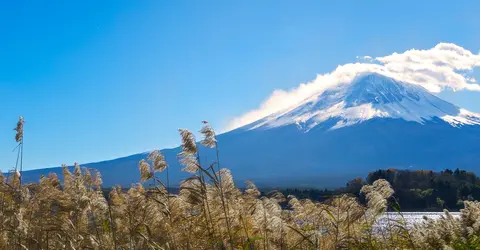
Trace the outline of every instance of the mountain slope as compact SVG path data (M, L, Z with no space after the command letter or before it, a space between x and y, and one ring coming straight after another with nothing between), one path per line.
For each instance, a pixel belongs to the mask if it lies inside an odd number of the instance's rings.
M461 168L478 172L480 160L480 119L477 114L464 110L433 95L421 87L396 81L378 74L362 75L351 83L345 84L308 98L298 105L259 120L243 127L218 136L220 154L222 167L230 168L237 181L252 180L261 186L313 186L322 187L340 185L351 178L365 175L369 171L388 167L439 170L446 168ZM104 178L104 186L110 186L117 184L127 186L139 180L137 164L139 160L145 158L147 154L138 154L114 160L84 165L100 170ZM170 183L177 183L188 175L180 171L181 167L176 158L176 154L180 152L180 148L163 150L170 167ZM60 169L55 168L24 172L24 180L31 181L38 180L39 174L54 171L60 174ZM210 162L216 158L212 150L201 148L201 162Z

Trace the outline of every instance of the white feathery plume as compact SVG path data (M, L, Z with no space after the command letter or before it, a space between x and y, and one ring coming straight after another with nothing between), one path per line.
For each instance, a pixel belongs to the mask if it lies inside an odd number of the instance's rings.
M148 157L148 160L151 160L153 163L153 167L154 171L161 172L167 168L168 166L168 165L163 154L158 150L155 150L151 152Z
M139 167L141 181L144 182L152 178L153 178L153 174L151 170L150 164L144 160L143 159L139 162L138 169Z
M204 124L200 132L204 137L204 138L201 142L201 144L207 147L213 148L215 147L217 142L216 140L216 136L215 132L211 126L207 121L202 121L203 125Z
M189 131L184 129L179 129L180 135L181 135L182 145L182 152L181 152L176 156L180 158L180 163L186 167L182 170L191 173L198 171L199 163L196 155L198 151L197 152L197 147L195 141L194 135Z

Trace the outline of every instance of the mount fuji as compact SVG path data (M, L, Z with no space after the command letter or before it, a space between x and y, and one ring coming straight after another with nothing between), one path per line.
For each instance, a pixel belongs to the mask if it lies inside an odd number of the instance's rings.
M381 168L420 169L441 170L447 168L459 168L480 173L480 115L466 110L441 99L420 86L403 82L375 73L359 75L351 82L342 84L318 94L313 95L294 106L268 116L242 127L218 136L220 159L223 167L229 168L238 182L251 180L262 186L304 186L327 187L342 185L348 180L355 177L364 176L369 172ZM104 186L120 185L127 186L139 180L138 161L145 158L148 153L143 153L108 161L86 164L82 166L98 169L104 178ZM170 183L178 183L188 175L183 173L175 155L180 152L180 148L162 150L169 164L170 172ZM24 181L37 181L40 174L51 172L62 173L60 168L24 171ZM200 148L202 162L212 161L215 157L213 150Z
M375 118L383 118L400 119L424 124L437 118L457 127L465 125L480 125L480 115L460 108L433 95L421 86L399 82L376 73L359 76L352 83L342 85L326 91L319 95L313 95L296 106L271 115L245 127L247 130L262 129L268 129L295 124L300 131L308 132L318 126L332 130L350 126ZM336 124L324 123L329 120L335 120Z

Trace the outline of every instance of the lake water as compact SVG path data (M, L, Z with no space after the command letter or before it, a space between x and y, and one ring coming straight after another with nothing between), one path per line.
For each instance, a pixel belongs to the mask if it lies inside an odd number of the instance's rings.
M445 214L442 212L403 212L402 214L407 223L407 225L412 225L424 221L423 217L425 216L432 219L436 219L440 218L440 216ZM383 226L387 225L386 224L388 219L393 220L401 219L401 217L398 213L394 212L390 212L386 214L383 217L378 220L378 225ZM459 217L461 213L457 212L450 212L450 214L454 217Z

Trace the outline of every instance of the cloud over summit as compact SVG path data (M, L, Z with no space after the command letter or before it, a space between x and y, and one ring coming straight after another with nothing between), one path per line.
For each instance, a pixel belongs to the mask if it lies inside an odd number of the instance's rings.
M425 50L411 49L401 53L395 53L381 57L362 56L362 62L340 65L334 70L325 74L319 74L312 82L302 83L298 86L289 90L275 90L259 107L231 120L226 129L228 131L248 124L266 116L298 104L305 99L314 95L319 95L327 89L352 82L354 78L363 73L379 73L398 80L422 86L431 92L438 93L446 89L480 91L480 85L476 84L476 79L469 75L476 67L480 67L480 54L475 54L464 48L452 43L439 43L435 47Z

